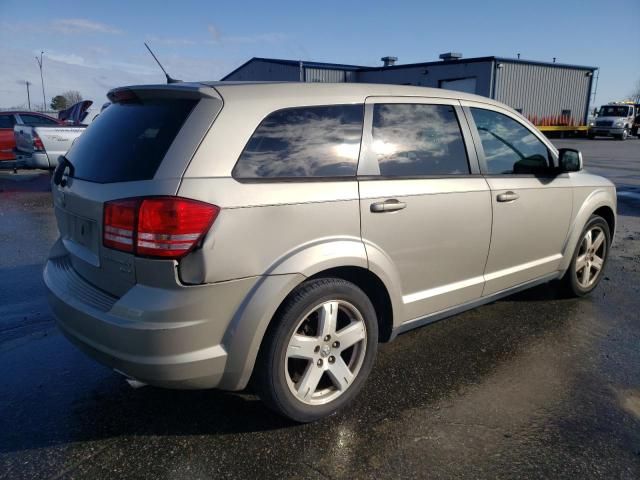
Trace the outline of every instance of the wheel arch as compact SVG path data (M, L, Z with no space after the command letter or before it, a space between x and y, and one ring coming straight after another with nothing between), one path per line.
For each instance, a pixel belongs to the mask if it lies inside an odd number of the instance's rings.
M572 258L574 250L576 246L581 233L589 219L594 214L601 216L608 224L612 242L615 231L616 223L615 204L615 193L612 198L610 191L603 189L596 189L583 202L573 220L567 239L563 248L563 260L559 267L560 271L564 273L568 268Z
M393 327L393 323L394 313L390 295L383 281L375 274L372 271L365 268L353 266L342 266L321 271L309 278L309 280L319 278L339 278L350 282L359 287L368 296L372 303L376 312L379 330L379 340L383 342L389 341Z
M351 281L364 291L371 300L378 316L380 331L380 337L384 342L390 338L394 319L397 315L397 307L388 284L368 268L367 253L360 238L339 238L314 242L288 253L270 267L266 275L262 276L251 291L242 302L228 328L223 341L228 356L224 374L218 388L229 390L240 390L246 387L252 374L259 351L266 333L281 306L289 295L301 284L311 278L333 277Z

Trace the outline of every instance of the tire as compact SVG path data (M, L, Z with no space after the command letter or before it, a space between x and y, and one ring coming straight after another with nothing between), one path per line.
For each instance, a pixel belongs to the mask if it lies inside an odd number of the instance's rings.
M587 138L591 140L595 139L595 134L591 133L588 133L587 136Z
M617 137L617 138L622 141L626 140L628 138L629 132L627 128L626 128L622 131L624 132Z
M588 294L597 287L603 276L603 272L606 266L609 251L611 243L611 236L608 224L602 217L596 215L592 215L582 231L571 260L570 266L561 280L562 287L567 296L580 297ZM588 232L592 232L591 239L591 249L595 248L595 252L588 253L588 242L586 238ZM585 282L585 269L589 268L588 272L589 278ZM595 243L599 242L600 234L604 235L600 243L595 247ZM595 268L599 263L599 269ZM601 262L595 260L597 257ZM585 259L587 262L585 266Z
M259 396L269 408L284 416L301 423L311 422L333 414L347 405L360 391L374 364L378 340L378 325L375 310L370 300L364 292L354 284L338 278L323 278L305 282L289 295L274 317L262 344L255 373L255 383Z

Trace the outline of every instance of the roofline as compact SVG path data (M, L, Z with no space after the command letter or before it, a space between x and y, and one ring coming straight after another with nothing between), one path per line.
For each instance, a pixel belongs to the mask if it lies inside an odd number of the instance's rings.
M390 66L368 67L364 67L357 71L374 71L395 70L405 68L409 68L424 67L442 65L449 65L465 63L499 62L525 64L564 68L569 68L592 71L598 70L598 67L586 66L571 64L556 63L521 59L515 59L506 57L487 56L483 57L462 58L457 60L437 61L415 63Z
M439 65L447 65L465 63L470 63L489 62L495 60L495 57L490 56L488 57L481 57L453 60L444 60L425 62L407 64L393 65L394 66L361 67L358 71L371 71L394 70L405 68L412 68Z
M599 67L560 63L537 61L534 60L516 59L504 57L492 57L497 61L512 63L526 64L535 65L555 67L566 68L571 68L575 69L584 70L594 71L599 69Z
M328 68L346 70L351 70L361 72L395 70L410 68L425 67L441 65L449 65L465 63L501 62L543 66L561 68L568 68L589 71L593 71L598 70L598 67L559 63L491 56L482 57L462 58L457 60L435 61L386 66L371 67L343 64L327 63L310 61L278 59L274 59L261 57L253 57L222 78L221 81L223 81L253 61L261 61L292 66L298 66L302 62L303 66L315 68Z

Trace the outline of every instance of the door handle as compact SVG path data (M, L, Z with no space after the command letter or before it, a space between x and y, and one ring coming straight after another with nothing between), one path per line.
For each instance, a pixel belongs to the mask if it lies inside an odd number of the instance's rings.
M370 211L373 213L377 213L398 211L406 208L407 204L396 199L390 199L383 202L375 202L370 205Z
M512 202L518 199L519 197L520 196L516 193L512 191L507 191L509 192L502 193L497 195L497 201L500 202Z

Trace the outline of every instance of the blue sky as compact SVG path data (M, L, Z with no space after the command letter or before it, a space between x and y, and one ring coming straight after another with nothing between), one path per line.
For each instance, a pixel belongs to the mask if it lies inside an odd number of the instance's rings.
M259 1L223 2L184 0L178 2L142 1L0 0L0 108L26 105L25 79L32 82L32 101L42 102L39 73L34 55L45 50L44 74L47 99L66 90L78 90L86 97L102 104L109 89L123 84L164 82L164 78L144 48L143 42L148 41L172 75L185 80L216 80L253 56L310 60L378 66L383 55L395 55L403 63L437 60L440 52L461 51L465 57L494 55L548 61L556 56L558 62L601 67L596 105L628 96L640 79L640 54L637 46L640 21L640 0L620 0L613 4L601 1L438 1L355 2L326 0L322 2Z

